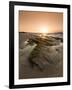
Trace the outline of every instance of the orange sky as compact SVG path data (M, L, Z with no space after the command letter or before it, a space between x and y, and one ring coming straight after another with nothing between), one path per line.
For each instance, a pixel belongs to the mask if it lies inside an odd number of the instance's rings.
M44 12L30 11L19 11L19 32L33 32L31 33L35 32L33 33L39 33L37 32L41 33L43 29L47 31L48 33L57 32L63 32L63 13L49 12Z

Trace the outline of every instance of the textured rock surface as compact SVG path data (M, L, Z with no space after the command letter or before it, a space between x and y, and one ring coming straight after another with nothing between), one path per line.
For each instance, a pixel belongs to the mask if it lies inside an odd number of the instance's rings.
M20 33L20 37L19 50L19 77L20 79L27 78L33 78L48 77L62 77L63 75L63 41L62 34L58 34L60 35L56 34L54 36L54 34L49 36L48 34L47 36L42 38L43 37L41 37L37 34L33 34L27 33L29 34L25 33L27 34L23 33Z

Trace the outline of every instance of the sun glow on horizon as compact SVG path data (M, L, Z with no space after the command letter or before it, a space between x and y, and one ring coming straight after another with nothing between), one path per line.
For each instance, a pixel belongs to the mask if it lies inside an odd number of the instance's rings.
M40 29L42 30L40 30L42 34L41 37L44 38L45 38L48 32L48 28L44 27L42 28Z
M48 28L42 28L41 31L41 33L45 33L43 34L48 33Z

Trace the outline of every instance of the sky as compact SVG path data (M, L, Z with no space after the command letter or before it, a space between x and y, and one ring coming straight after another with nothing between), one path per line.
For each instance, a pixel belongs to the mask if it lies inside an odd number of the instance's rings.
M61 13L55 12L46 12L32 11L19 11L19 32L25 32L40 33L45 33L43 32L47 33L62 32L63 32L63 13L59 12Z

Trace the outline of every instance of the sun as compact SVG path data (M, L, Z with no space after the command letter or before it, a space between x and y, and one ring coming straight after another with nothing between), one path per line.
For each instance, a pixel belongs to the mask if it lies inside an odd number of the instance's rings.
M41 28L41 34L42 32L41 37L44 38L46 37L48 32L48 28Z
M43 34L48 33L48 29L46 28L42 28L41 31L41 33L45 33Z

